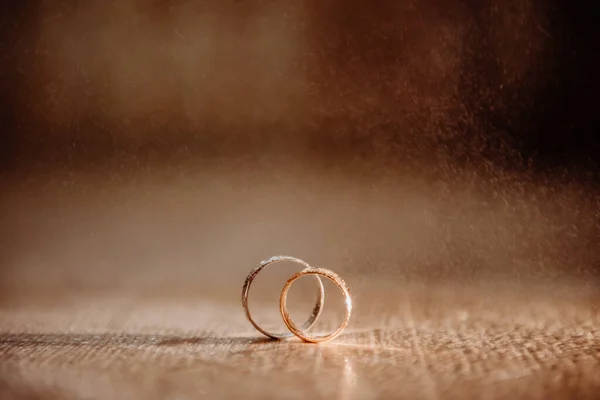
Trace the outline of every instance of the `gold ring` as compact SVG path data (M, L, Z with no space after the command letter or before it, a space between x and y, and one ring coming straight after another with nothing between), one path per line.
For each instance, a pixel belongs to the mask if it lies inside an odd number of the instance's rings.
M309 264L297 258L288 256L275 256L268 259L261 261L258 266L251 271L246 279L242 289L242 305L245 311L246 316L250 323L260 332L269 337L276 339L284 339L294 336L290 333L275 333L269 332L260 327L253 319L250 312L248 304L248 297L251 284L260 271L271 264L283 261L288 261L297 263L305 267L304 271L311 268ZM321 280L318 276L315 276L319 285L319 291L316 303L308 320L303 324L302 329L307 330L311 328L321 313L325 297L323 284Z
M352 302L349 289L344 280L338 275L328 269L320 268L307 268L295 274L287 281L282 290L280 297L280 312L285 324L294 335L307 342L316 343L327 341L337 337L345 328L348 324L350 319L352 308ZM294 281L305 275L312 275L325 277L332 281L341 291L345 299L346 311L345 320L337 330L327 335L321 336L312 336L305 333L309 328L298 328L291 319L287 309L287 295L290 288Z

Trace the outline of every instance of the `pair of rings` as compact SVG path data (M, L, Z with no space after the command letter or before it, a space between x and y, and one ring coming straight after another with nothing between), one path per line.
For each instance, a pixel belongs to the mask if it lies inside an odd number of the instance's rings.
M311 267L309 264L297 258L288 256L275 256L260 262L248 275L242 289L242 305L249 321L258 331L271 338L276 339L286 339L294 335L306 342L316 343L330 340L340 335L347 325L350 319L352 308L352 302L348 286L341 277L328 269ZM248 297L251 284L260 271L269 265L282 261L289 261L302 265L304 269L291 276L285 284L281 292L280 299L280 313L285 324L291 333L275 333L267 331L258 325L253 319L248 306ZM307 332L315 323L319 317L323 307L325 296L324 287L320 277L324 277L332 281L341 291L345 299L345 308L346 310L344 322L333 332L325 335L312 335ZM311 314L307 321L300 328L292 321L287 308L287 295L290 287L296 280L307 275L313 275L318 283L319 291L315 305Z

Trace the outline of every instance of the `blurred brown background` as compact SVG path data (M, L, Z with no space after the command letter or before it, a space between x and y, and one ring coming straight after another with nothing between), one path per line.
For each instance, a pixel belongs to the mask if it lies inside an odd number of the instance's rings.
M82 281L89 275L156 269L158 274L213 260L212 251L239 255L231 264L245 264L272 253L293 252L362 269L367 274L394 273L399 280L414 275L422 279L453 278L482 280L487 273L499 273L511 280L533 277L557 279L565 274L588 280L598 272L598 195L596 189L600 143L594 111L598 107L591 11L564 1L37 1L2 6L2 282L21 285L38 275L69 266ZM108 261L94 262L97 251Z
M276 152L305 157L347 156L415 164L425 159L441 167L444 162L463 163L510 160L512 164L524 164L523 160L551 158L556 164L597 159L598 145L592 113L598 103L592 93L598 86L594 61L592 11L558 1L386 1L358 2L351 6L341 1L114 1L37 1L3 6L3 115L7 120L5 162L13 166L38 157L53 164L92 163L112 157L187 161L213 156L266 155Z

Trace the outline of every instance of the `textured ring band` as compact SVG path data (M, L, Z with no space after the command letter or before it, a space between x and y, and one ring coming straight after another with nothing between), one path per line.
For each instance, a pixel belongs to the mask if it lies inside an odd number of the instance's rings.
M350 319L352 308L352 301L350 296L349 289L344 280L338 275L328 269L320 268L309 268L301 271L295 274L287 281L282 290L280 297L280 309L281 315L287 327L294 335L307 342L316 343L330 340L338 336L347 326ZM325 277L332 281L341 291L345 299L346 313L345 320L337 330L327 335L319 336L311 336L305 332L310 328L298 328L291 319L287 307L287 294L293 282L306 275L312 275Z
M268 259L261 261L258 266L251 271L247 277L242 289L242 305L245 311L246 316L250 323L260 332L269 337L276 339L284 339L294 336L290 333L283 333L281 334L269 332L260 327L253 319L248 306L248 297L251 284L260 271L271 264L283 261L288 261L298 263L307 269L311 269L309 264L297 258L289 256L275 256ZM319 285L319 291L316 303L310 316L307 321L303 324L302 329L305 330L310 329L318 318L322 310L325 297L323 284L321 280L318 276L315 276Z

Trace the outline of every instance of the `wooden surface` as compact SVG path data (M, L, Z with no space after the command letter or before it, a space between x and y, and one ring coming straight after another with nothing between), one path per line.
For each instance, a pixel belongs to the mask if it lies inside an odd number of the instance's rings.
M22 180L3 193L2 259L0 309L0 399L105 399L288 398L357 399L380 398L419 399L597 399L600 392L600 320L598 288L594 280L538 266L494 277L483 250L503 261L514 256L510 246L478 246L504 240L489 233L521 217L496 212L495 226L476 225L486 214L471 214L474 202L441 208L431 193L417 196L407 190L395 192L404 201L394 202L377 191L378 202L363 192L317 192L319 209L309 200L270 201L267 213L262 202L229 203L233 193L250 200L245 190L200 179L186 185L180 182L96 184L57 178L46 185ZM352 288L355 309L349 328L334 341L316 345L291 341L266 341L246 320L240 304L240 291L247 273L258 260L283 252L339 272ZM452 217L461 212L460 226L469 226L471 238L468 254L478 254L479 275L457 268L434 280L441 267L429 267L422 257L400 262L385 252L387 248L405 252L402 241L410 240L412 252L421 251L448 266L469 264L470 258L443 253L446 248L418 227L447 231L437 213ZM251 291L251 306L259 322L281 328L276 301L281 286L294 269L290 266L264 272ZM289 293L293 317L307 314L315 289L308 280ZM319 330L332 329L338 315L335 288L327 287L327 301ZM545 227L532 216L520 224ZM527 243L533 233L527 230L515 243ZM356 224L351 230L333 222ZM284 214L287 222L273 223Z
M245 319L237 297L225 299L199 297L192 292L177 296L85 295L67 296L42 306L30 299L3 306L0 315L0 373L3 398L366 398L540 398L597 398L600 388L600 324L593 303L581 300L581 295L556 299L550 293L527 295L515 300L509 292L492 295L476 290L431 288L424 294L417 290L400 293L383 283L362 286L355 296L356 312L348 329L335 341L317 345L301 343L297 340L271 341L260 336ZM277 317L273 304L254 303L258 319L271 320Z

